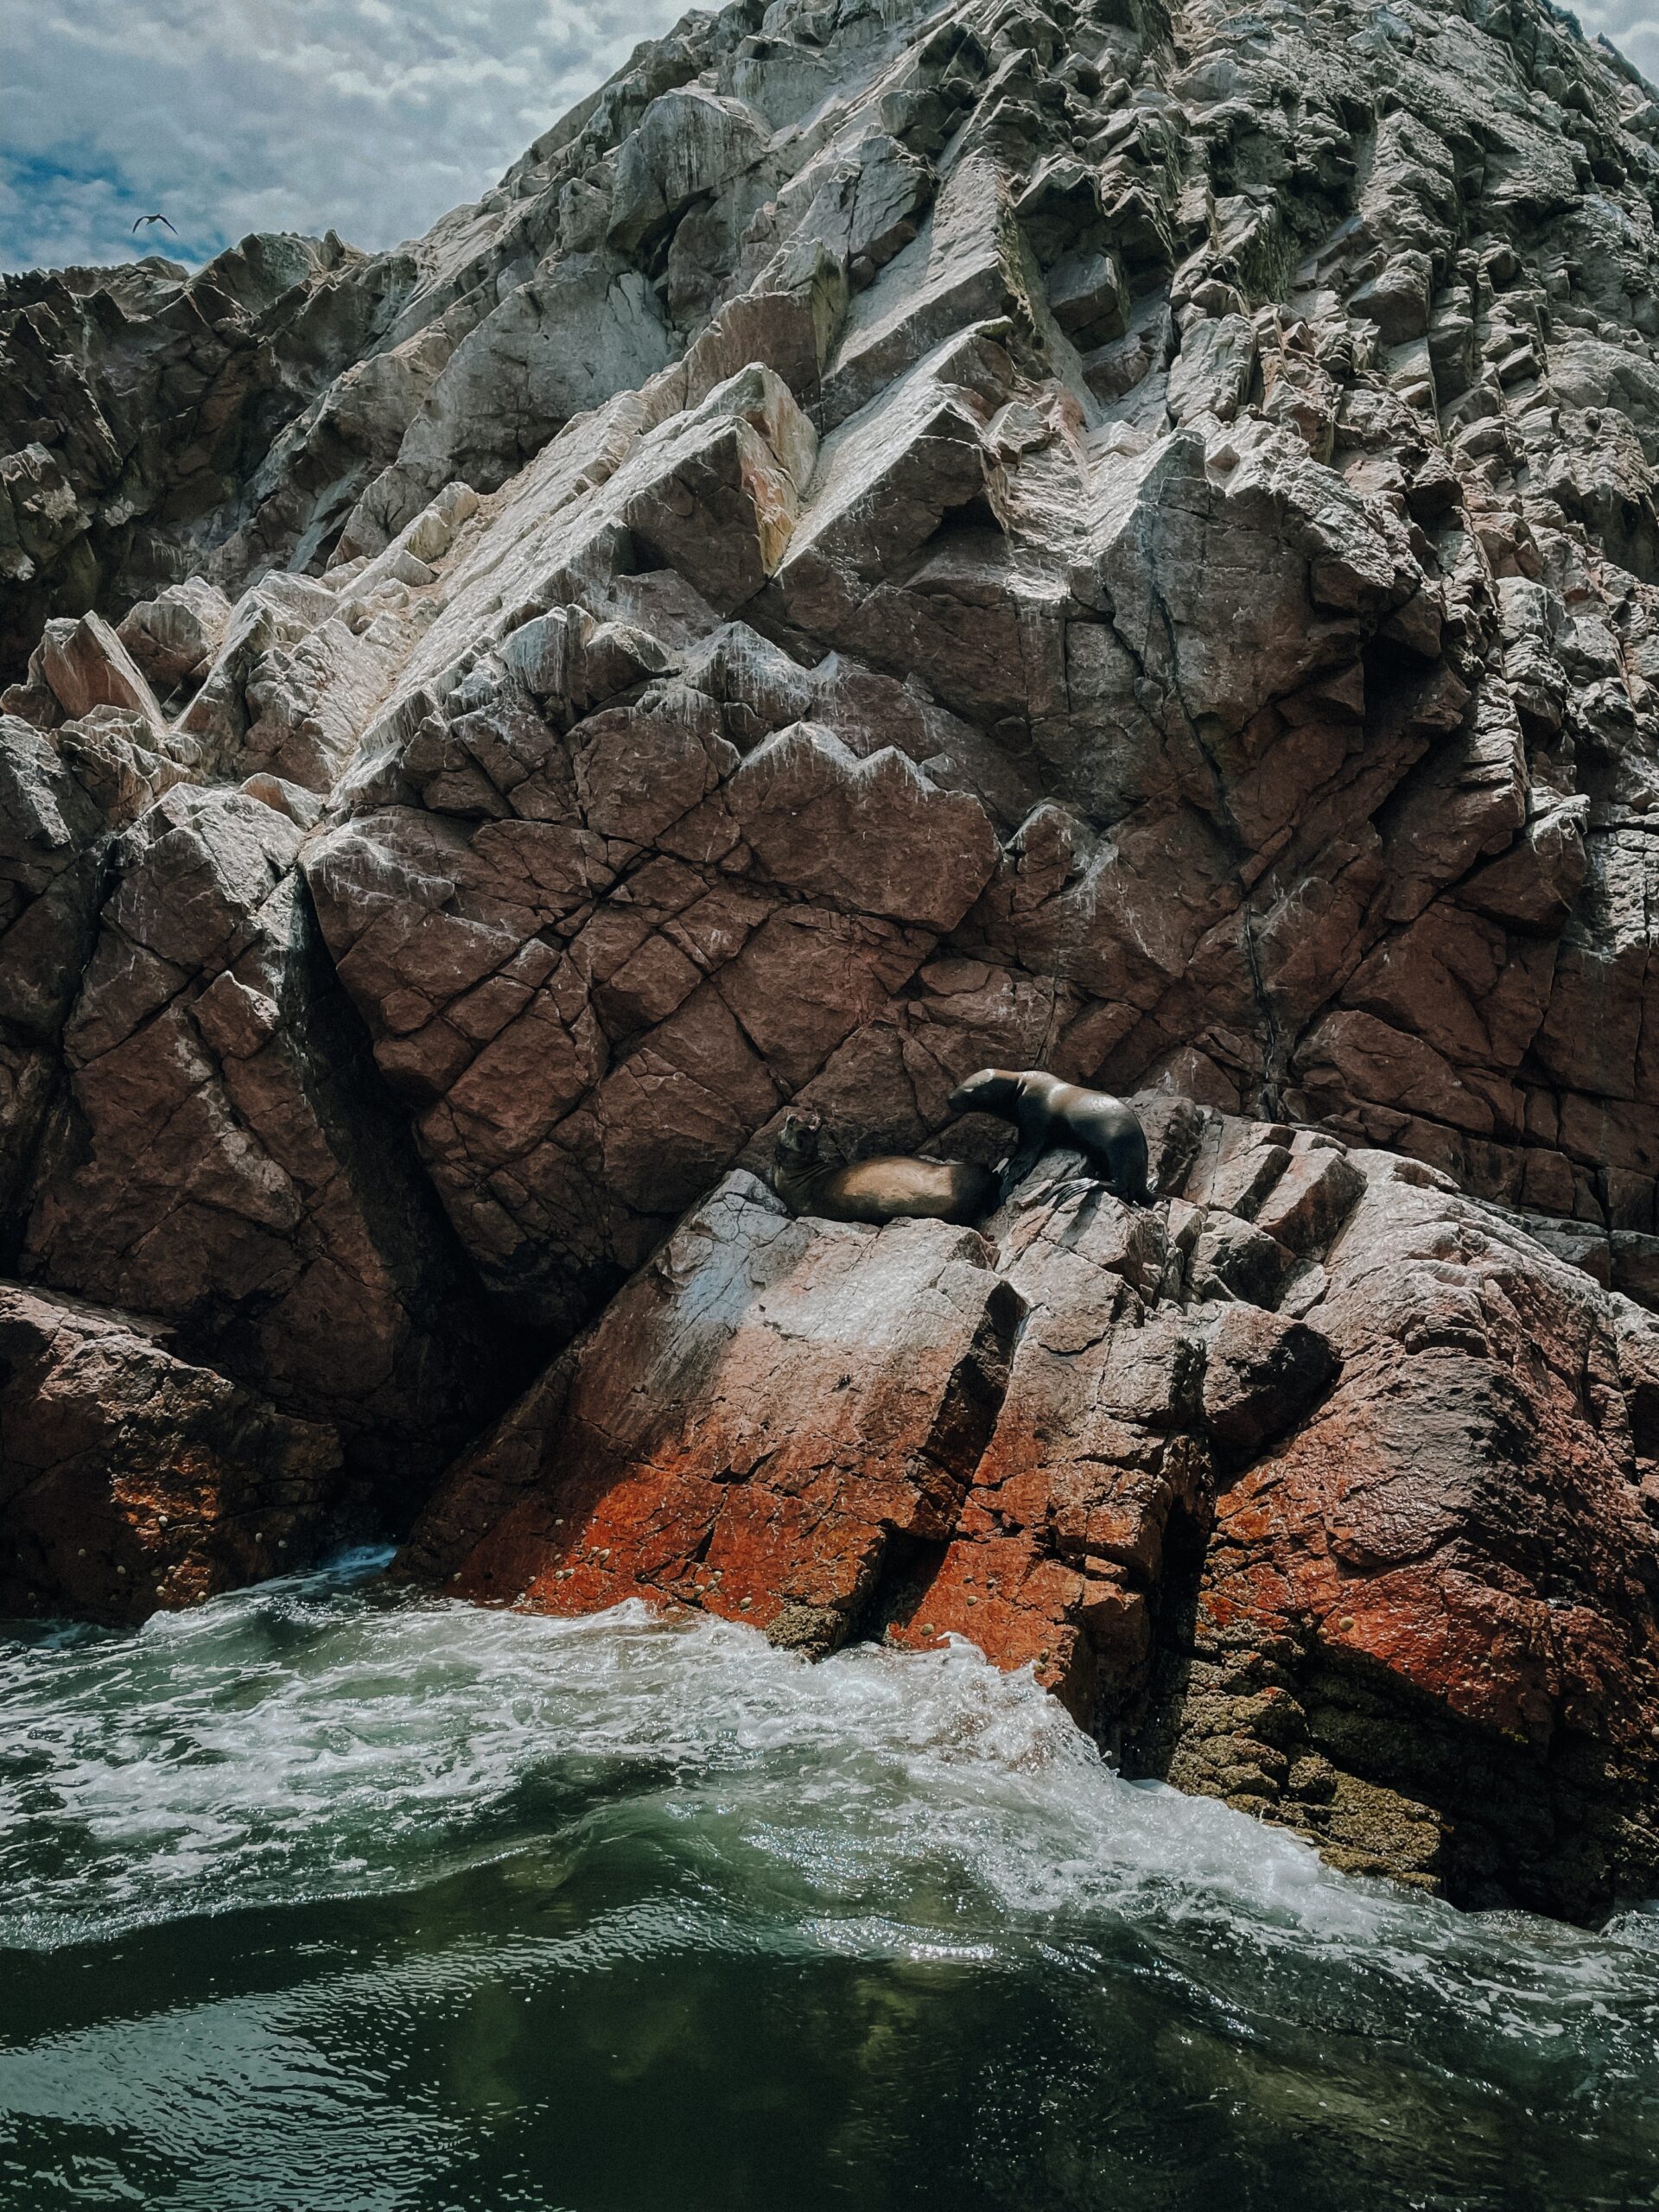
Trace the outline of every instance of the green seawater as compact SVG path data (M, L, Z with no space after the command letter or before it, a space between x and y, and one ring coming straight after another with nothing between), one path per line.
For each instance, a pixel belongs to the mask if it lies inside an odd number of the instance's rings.
M1518 1916L1472 1916L1325 1871L1305 1847L1217 1806L1118 1779L1029 1679L998 1675L965 1646L916 1656L864 1648L810 1668L739 1627L623 1610L578 1623L522 1618L385 1591L365 1554L128 1632L31 1630L0 1645L0 2201L7 2212L162 2206L200 2212L762 2212L931 2207L945 2212L1133 2212L1172 2208L1630 2207L1659 2204L1659 1915L1632 1910L1592 1935Z

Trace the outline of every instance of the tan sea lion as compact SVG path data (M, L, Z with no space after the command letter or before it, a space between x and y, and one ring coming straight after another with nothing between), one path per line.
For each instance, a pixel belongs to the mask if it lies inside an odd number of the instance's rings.
M1148 1179L1148 1151L1144 1130L1134 1109L1116 1096L1071 1084L1039 1069L1020 1071L985 1069L969 1077L951 1093L947 1103L953 1113L984 1112L1015 1124L1021 1140L1002 1173L999 1194L1004 1201L1032 1170L1045 1150L1058 1144L1076 1147L1097 1165L1107 1187L1118 1198L1142 1205L1152 1204L1154 1193Z
M775 1141L771 1185L793 1214L880 1225L899 1218L936 1218L969 1226L990 1208L996 1196L996 1177L978 1164L886 1154L838 1167L818 1160L821 1120L815 1112L793 1111L786 1115Z

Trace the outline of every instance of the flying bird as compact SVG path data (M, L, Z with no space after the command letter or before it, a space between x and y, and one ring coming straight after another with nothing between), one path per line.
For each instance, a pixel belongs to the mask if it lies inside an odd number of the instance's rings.
M159 223L164 225L175 237L179 235L175 228L163 213L157 213L138 219L133 226L133 234L137 233L141 227Z

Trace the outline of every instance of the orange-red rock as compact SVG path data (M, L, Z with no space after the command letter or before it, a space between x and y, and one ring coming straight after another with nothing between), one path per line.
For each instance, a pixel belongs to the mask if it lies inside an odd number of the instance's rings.
M1659 1719L1659 1327L1533 1239L1519 1222L1415 1164L1179 1104L1148 1105L1164 1205L1125 1207L1054 1154L980 1234L916 1222L876 1230L787 1217L751 1178L731 1176L479 1449L451 1469L400 1561L401 1573L487 1602L582 1612L630 1597L716 1611L812 1652L865 1635L914 1649L959 1633L1004 1667L1028 1666L1134 1772L1163 1774L1309 1832L1343 1864L1396 1872L1471 1898L1508 1897L1582 1914L1659 1866L1654 1789Z
M1357 1211L1325 1259L1316 1319L1342 1358L1341 1379L1309 1422L1220 1496L1189 1642L1167 1656L1157 1762L1185 1787L1211 1789L1315 1834L1341 1864L1419 1876L1468 1899L1592 1912L1614 1891L1650 1881L1659 1833L1659 1495L1651 1480L1653 1324L1491 1210L1372 1161Z
M461 1452L408 1563L484 1595L588 1606L627 1592L726 1606L812 1649L878 1629L917 1643L956 1628L1048 1681L1127 1760L1304 1824L1352 1862L1580 1909L1649 1865L1651 1374L1642 1306L1659 1309L1659 363L1653 103L1542 0L1504 0L1344 43L1297 10L873 10L778 3L690 15L553 130L472 211L392 254L256 236L194 274L161 259L0 283L0 1269L170 1323L178 1354L331 1428L392 1526ZM947 1124L947 1095L976 1066L1039 1063L1109 1090L1153 1092L1165 1199L1132 1217L1051 1166L981 1237L785 1224L752 1185L784 1109L809 1105L842 1151L1001 1148L1005 1128ZM493 1437L526 1324L556 1364ZM779 1329L743 1288L750 1268L810 1329Z
M700 1606L764 1627L775 1639L822 1651L871 1626L921 1550L947 1537L998 1406L1021 1301L992 1270L976 1234L927 1221L883 1231L792 1220L764 1187L741 1173L728 1179L499 1432L453 1470L405 1553L404 1572L442 1578L457 1594L559 1611L588 1612L637 1594Z

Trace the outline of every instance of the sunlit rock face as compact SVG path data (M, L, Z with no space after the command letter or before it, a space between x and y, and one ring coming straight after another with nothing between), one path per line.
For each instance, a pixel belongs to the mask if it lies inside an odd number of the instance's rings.
M715 1612L815 1654L872 1635L917 1649L962 1635L1006 1667L1028 1666L1134 1773L1161 1776L1313 1834L1338 1866L1396 1875L1464 1898L1592 1915L1656 1865L1659 1709L1658 1330L1649 1315L1421 1165L1321 1135L1148 1099L1166 1199L1150 1211L1109 1198L1060 1151L978 1233L923 1221L874 1229L790 1218L764 1185L740 1171L724 1180L583 1336L442 1484L399 1561L402 1573L478 1601L581 1614L633 1597Z
M191 278L166 263L9 279L0 300L0 561L10 686L0 698L0 1262L37 1293L160 1325L172 1356L338 1445L308 1529L425 1516L406 1565L489 1599L588 1610L629 1593L731 1611L803 1649L959 1632L1043 1676L1127 1762L1305 1826L1345 1862L1578 1911L1652 1865L1654 1366L1647 1311L1659 1296L1652 797L1658 785L1657 105L1617 59L1535 4L1165 12L1139 1L820 10L782 1L688 19L534 145L495 191L392 256L255 238ZM982 1065L1037 1065L1143 1098L1165 1178L1150 1214L1042 1171L980 1230L791 1224L761 1181L785 1107L815 1107L832 1146L995 1154L997 1126L947 1127L950 1089Z

